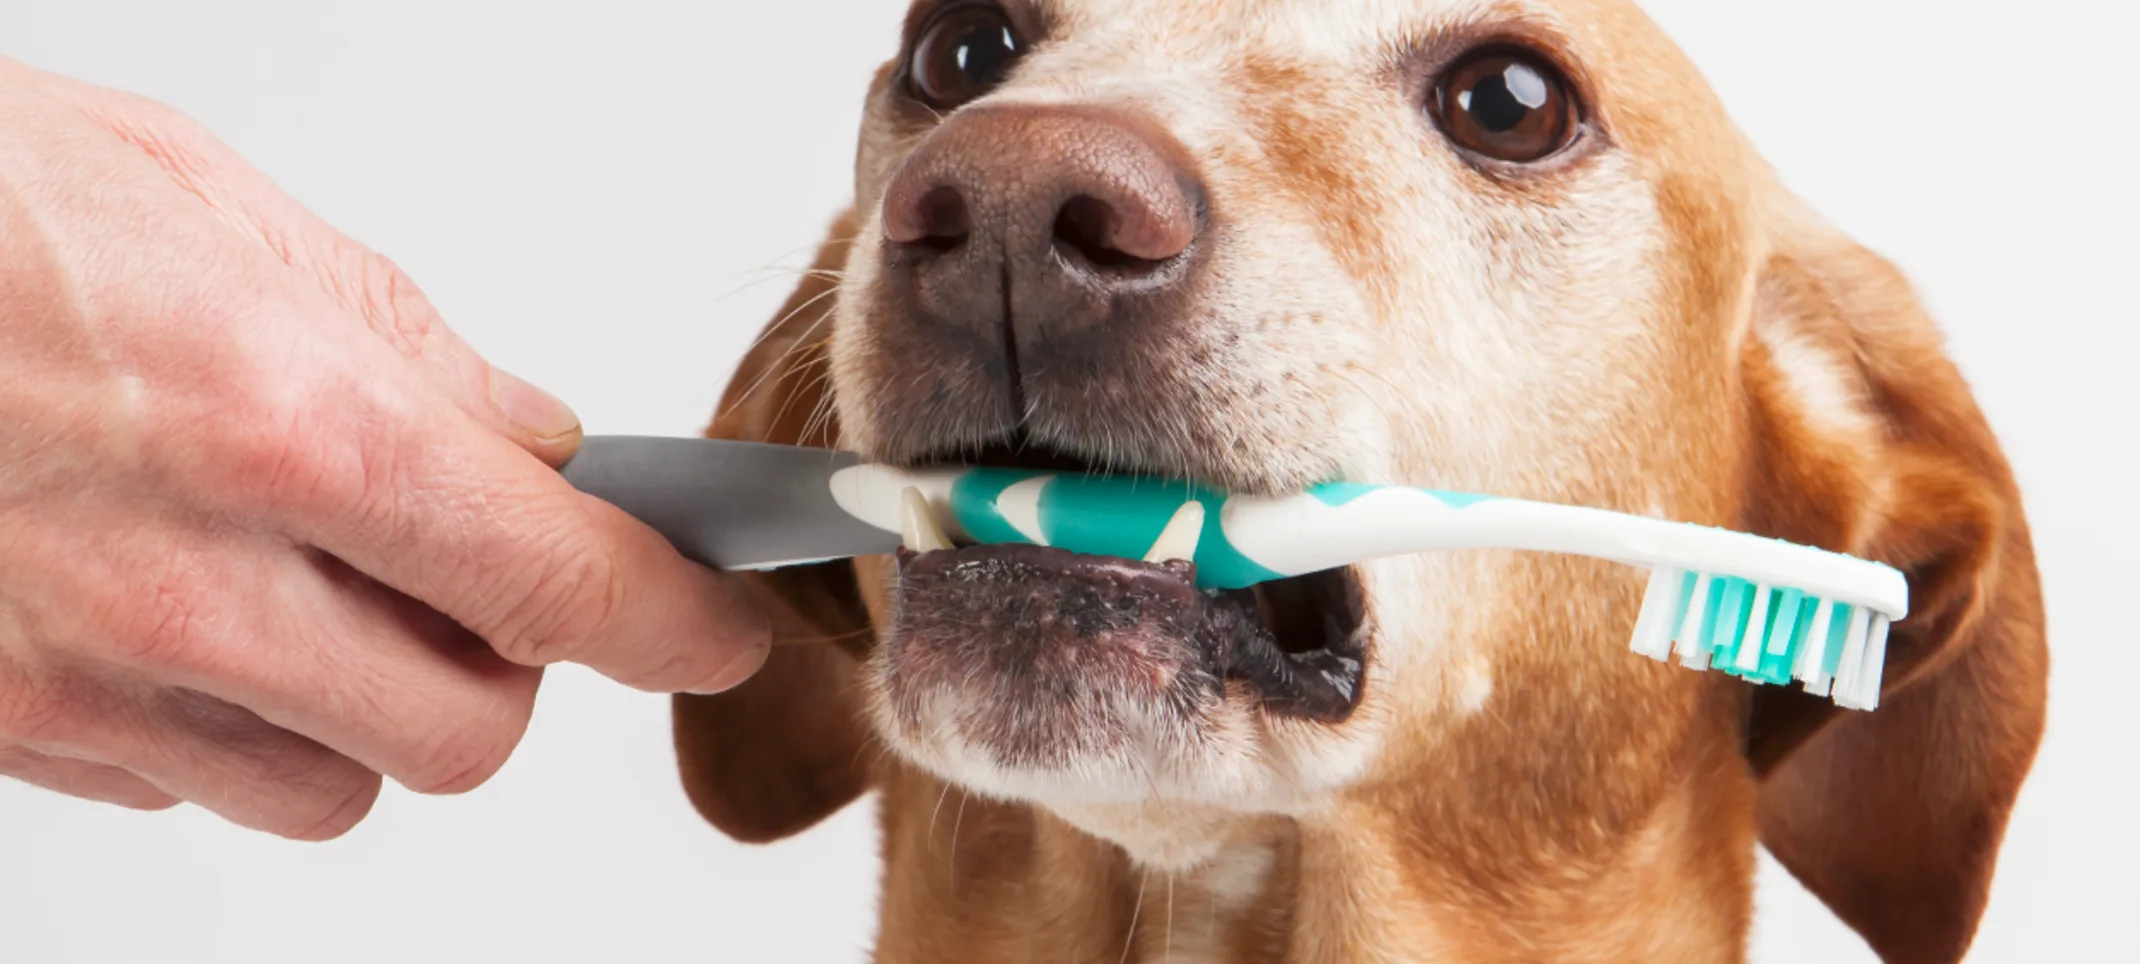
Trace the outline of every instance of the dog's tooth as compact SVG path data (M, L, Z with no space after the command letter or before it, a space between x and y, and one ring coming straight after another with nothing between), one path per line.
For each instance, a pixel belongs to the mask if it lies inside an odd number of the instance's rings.
M1155 541L1143 561L1150 563L1160 563L1177 560L1193 561L1200 539L1205 517L1204 507L1200 502L1190 501L1180 507Z
M951 549L951 544L936 520L933 509L917 487L907 487L902 494L901 523L903 545L916 554Z

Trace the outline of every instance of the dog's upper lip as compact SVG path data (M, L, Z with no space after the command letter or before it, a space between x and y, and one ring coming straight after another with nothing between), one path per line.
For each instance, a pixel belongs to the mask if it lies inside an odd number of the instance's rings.
M1095 460L1064 447L1038 441L1021 426L995 438L975 443L945 445L907 461L911 467L925 468L951 465L1087 473L1101 470Z

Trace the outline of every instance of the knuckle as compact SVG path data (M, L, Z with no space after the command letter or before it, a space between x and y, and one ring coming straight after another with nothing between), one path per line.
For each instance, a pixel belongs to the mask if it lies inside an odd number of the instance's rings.
M317 430L307 406L287 380L268 372L248 372L219 403L223 417L202 426L201 451L210 458L204 462L220 485L234 489L237 497L250 499L287 492L293 483L321 483L328 474L321 458L319 439L328 434Z
M346 250L337 260L341 267L331 284L343 303L358 314L373 331L406 356L413 357L421 354L437 323L436 312L411 278L390 258L345 240Z
M595 547L579 547L553 554L553 560L522 588L502 596L511 604L497 619L489 643L505 657L529 665L544 665L570 658L616 623L624 608L624 587L616 566L606 553Z
M115 603L104 621L107 638L104 644L109 657L122 665L147 669L197 669L203 660L208 620L203 618L203 604L192 588L168 577L151 582L143 592L129 594Z
M391 508L390 497L404 468L396 433L376 420L362 419L365 406L347 406L340 416L314 399L297 399L284 392L280 398L257 400L239 407L245 414L218 430L208 449L216 455L210 476L226 502L246 509L368 524L383 522L373 516Z

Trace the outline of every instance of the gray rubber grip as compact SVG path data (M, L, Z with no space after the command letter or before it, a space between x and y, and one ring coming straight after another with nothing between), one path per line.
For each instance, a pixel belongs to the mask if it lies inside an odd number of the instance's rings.
M833 501L828 483L833 473L861 462L853 453L779 445L690 438L596 436L585 439L577 455L561 470L567 481L583 492L608 501L662 534L687 558L720 569L753 569L789 563L891 553L899 546L899 536L854 519Z

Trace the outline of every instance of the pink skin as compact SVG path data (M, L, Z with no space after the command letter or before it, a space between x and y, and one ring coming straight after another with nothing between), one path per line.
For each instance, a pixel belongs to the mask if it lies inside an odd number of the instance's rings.
M745 587L693 565L621 512L572 490L553 471L579 444L578 419L560 402L487 364L447 329L412 283L388 262L319 222L189 120L155 103L51 77L0 57L0 773L82 797L149 809L189 800L243 825L294 838L331 839L363 818L386 776L422 792L465 792L493 775L523 734L544 664L571 660L648 691L720 691L749 677L765 659L769 622Z

